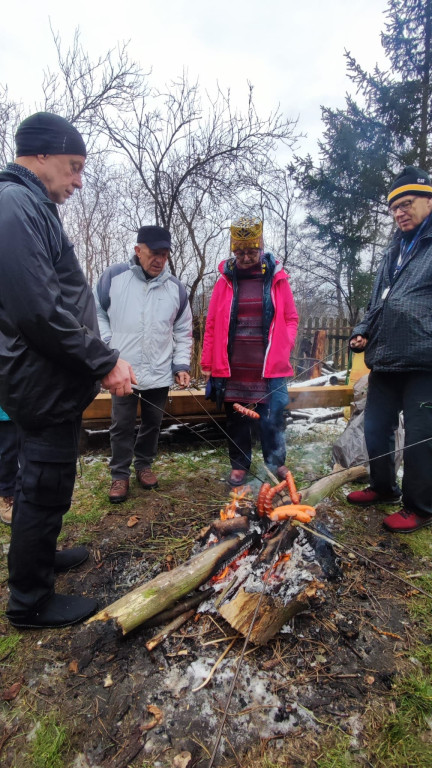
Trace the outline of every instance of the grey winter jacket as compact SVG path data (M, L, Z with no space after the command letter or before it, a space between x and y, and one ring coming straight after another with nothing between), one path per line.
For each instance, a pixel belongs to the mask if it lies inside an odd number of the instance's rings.
M364 318L353 330L351 338L359 333L369 339L365 351L365 364L375 371L387 371L432 370L432 216L431 214L423 232L413 250L412 256L402 267L396 277L392 281L392 274L399 252L402 233L398 230L392 243L385 253L376 277L368 310Z
M119 354L108 348L100 339L93 297L70 242L61 225L56 206L47 196L45 187L36 176L19 165L9 164L0 175L0 404L12 420L26 429L34 429L77 418L99 391L99 380L113 369Z
M139 264L133 256L129 263L116 264L107 268L98 282L94 293L101 336L112 347L120 350L121 357L130 363L137 378L139 388L144 390L172 385L173 374L179 371L189 371L192 340L192 315L186 291L182 283L170 273L167 265L160 275L148 280Z

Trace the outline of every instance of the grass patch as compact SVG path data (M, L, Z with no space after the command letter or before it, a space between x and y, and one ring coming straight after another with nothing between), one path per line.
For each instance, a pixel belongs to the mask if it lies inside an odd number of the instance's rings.
M14 654L21 640L21 635L17 634L13 634L8 636L0 637L0 661Z
M107 464L101 461L91 462L91 464L83 462L81 471L77 477L71 509L66 514L63 519L63 528L59 538L60 541L66 537L69 529L79 530L80 535L76 540L76 544L85 543L88 539L88 529L97 523L106 515L108 502L107 495L107 489L110 483L110 477Z
M336 741L330 748L326 749L324 754L319 755L314 762L317 768L353 768L353 766L358 765L357 755L354 755L350 746L350 737L338 736Z
M428 635L432 637L432 599L420 593L412 599L409 608L411 614L416 621L420 622L423 629ZM427 592L432 596L432 573L423 573L412 580L414 589L417 585ZM429 568L431 566L427 565L425 567Z
M409 535L405 541L405 535L403 543L415 557L422 558L426 558L427 562L430 563L432 552L432 546L431 531L427 529L423 529Z
M422 768L428 765L432 765L432 744L425 736L430 727L430 718L432 714L432 680L430 674L424 674L420 670L397 681L392 696L393 700L389 708L391 713L383 718L380 714L371 724L372 728L371 739L368 745L368 755L375 755L375 768L399 768L404 765L413 768Z
M55 713L51 713L36 723L34 737L29 752L29 764L34 768L64 768L65 762L64 758L69 749L69 739L66 728L57 722Z

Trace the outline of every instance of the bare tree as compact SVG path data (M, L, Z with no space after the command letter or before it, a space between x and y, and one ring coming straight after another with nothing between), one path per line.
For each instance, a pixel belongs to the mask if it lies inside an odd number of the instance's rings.
M16 130L21 119L21 107L18 103L11 100L9 96L8 87L0 84L0 162L3 167L8 162L12 162L15 156L14 137Z
M74 123L84 135L89 150L84 189L63 212L89 281L93 282L108 264L125 258L129 244L142 223L156 223L171 229L174 245L170 261L170 269L189 286L192 303L204 284L215 277L216 261L228 244L227 231L230 222L250 200L256 214L259 209L272 220L275 228L285 229L278 238L283 244L284 261L287 257L287 225L291 201L283 187L284 173L276 159L280 147L291 150L296 140L296 123L277 110L263 118L258 114L253 97L253 88L249 83L247 108L242 112L233 105L230 92L217 89L213 97L201 91L198 83L190 83L185 73L162 90L151 87L149 74L129 59L126 43L92 61L83 49L76 29L72 45L65 53L59 35L52 32L57 55L57 68L45 71L39 108L62 114ZM272 189L263 183L272 179Z
M75 30L72 46L63 54L61 37L51 29L57 54L57 71L45 70L42 86L43 98L39 108L61 114L86 133L88 148L92 151L101 151L101 137L96 128L96 117L100 108L112 109L120 113L126 109L131 102L144 96L147 90L147 77L135 62L129 60L127 44L123 43L92 61L81 45L79 28Z
M102 155L100 154L91 157L86 167L86 180L82 190L74 195L71 201L60 210L68 235L74 240L76 253L91 286L99 278L106 267L128 258L128 249L135 240L119 210L119 197L123 199L123 190L127 189L128 179L127 170L119 165L106 165Z
M121 115L103 107L99 111L99 125L115 150L128 159L141 185L137 192L146 202L141 210L149 217L148 201L152 207L151 220L180 234L182 226L188 234L189 254L195 263L195 272L189 282L193 296L206 271L210 252L249 186L251 178L256 179L276 166L275 153L280 145L292 146L295 141L295 122L285 118L278 112L261 119L258 115L253 100L253 88L249 85L249 99L247 112L243 115L233 108L229 92L223 93L219 88L214 99L207 94L202 98L197 82L191 85L184 73L166 92L154 89L140 100L133 100ZM178 234L177 247L182 240L183 247L174 249L170 268L177 275L184 271L184 236Z

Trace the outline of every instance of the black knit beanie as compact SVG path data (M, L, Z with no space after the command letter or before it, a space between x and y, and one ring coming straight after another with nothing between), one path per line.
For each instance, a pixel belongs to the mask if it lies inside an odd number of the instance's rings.
M407 166L396 176L390 189L387 200L389 205L399 198L406 195L412 194L418 196L432 197L432 187L430 177L424 170L411 166Z
M79 155L86 157L86 148L82 137L78 130L68 121L64 118L48 112L38 112L25 119L19 126L15 134L16 152L16 157L44 154L56 155L61 154Z

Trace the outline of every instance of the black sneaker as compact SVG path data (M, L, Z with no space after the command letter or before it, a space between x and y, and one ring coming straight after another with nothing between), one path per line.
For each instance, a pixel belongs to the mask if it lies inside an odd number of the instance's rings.
M53 594L39 607L28 613L21 613L7 610L6 615L10 623L14 626L20 628L58 628L65 627L80 622L89 617L97 610L97 601L91 598L87 598L76 595L69 595Z
M55 555L54 570L56 572L63 572L77 567L87 560L89 556L89 551L83 546L79 547L56 551Z

